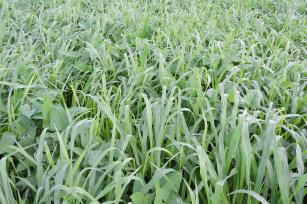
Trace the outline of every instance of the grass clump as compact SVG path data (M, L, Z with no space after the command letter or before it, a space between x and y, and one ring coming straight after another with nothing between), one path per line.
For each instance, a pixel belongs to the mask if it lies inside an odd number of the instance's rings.
M302 203L306 195L307 129L307 50L307 2L303 0L220 1L124 0L119 1L55 0L38 1L34 0L16 1L5 0L0 2L0 195L0 203L167 203Z

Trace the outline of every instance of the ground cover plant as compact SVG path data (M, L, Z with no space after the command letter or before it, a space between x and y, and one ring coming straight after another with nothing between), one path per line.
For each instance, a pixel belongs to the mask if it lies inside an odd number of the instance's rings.
M217 0L120 0L116 1L98 0L2 0L0 7L0 203L132 203L137 204L158 203L303 203L306 196L307 130L307 0Z

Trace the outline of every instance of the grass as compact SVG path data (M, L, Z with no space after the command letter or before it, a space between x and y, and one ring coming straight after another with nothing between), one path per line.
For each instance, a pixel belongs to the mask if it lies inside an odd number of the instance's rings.
M245 0L198 1L194 0L128 0L110 1L66 0L26 1L4 0L0 2L0 197L0 203L130 203L200 203L302 203L307 193L307 93L307 0Z

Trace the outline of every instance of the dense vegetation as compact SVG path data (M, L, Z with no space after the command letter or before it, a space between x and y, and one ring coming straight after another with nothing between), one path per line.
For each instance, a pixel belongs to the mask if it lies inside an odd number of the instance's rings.
M2 0L0 6L0 203L129 203L233 203L302 203L306 192L307 170L307 0L301 0L147 0L66 0Z

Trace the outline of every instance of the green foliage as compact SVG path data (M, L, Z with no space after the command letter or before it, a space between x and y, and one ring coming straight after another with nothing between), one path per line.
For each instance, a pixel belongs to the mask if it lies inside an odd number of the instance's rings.
M14 144L15 142L16 136L13 134L9 132L3 132L1 137L0 139L1 147L0 145L0 150L1 154L6 153L4 152L8 153L11 152L9 146Z
M307 192L307 70L306 35L307 25L306 0L245 0L214 1L178 0L123 0L119 1L103 0L25 0L21 1L1 0L0 5L0 203L10 204L67 203L132 203L136 204L185 203L199 204L240 203L303 203Z
M130 197L133 203L136 204L151 204L152 202L152 194L143 195L141 192L137 192L137 193L132 194Z

